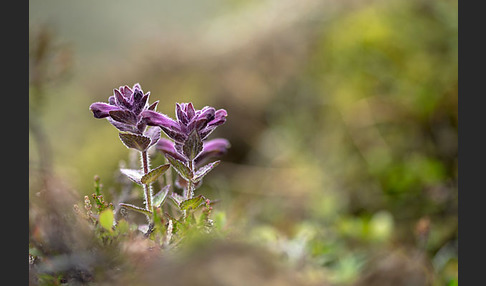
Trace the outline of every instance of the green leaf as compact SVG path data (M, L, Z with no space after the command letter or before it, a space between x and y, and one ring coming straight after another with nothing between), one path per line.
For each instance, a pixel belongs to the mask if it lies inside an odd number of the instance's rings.
M142 176L140 180L141 183L144 184L150 184L152 183L162 174L170 167L170 164L164 164L152 170L148 173Z
M140 185L142 185L141 178L142 180L143 174L140 170L128 169L120 169L120 172L127 176L130 180Z
M111 233L112 229L114 220L114 214L112 209L108 208L101 212L99 216L99 222L102 227L110 231Z
M199 182L202 178L206 175L215 167L220 163L220 160L213 162L206 165L200 168L196 171L195 175L192 180L195 183Z
M183 147L183 151L184 155L190 159L188 160L193 160L203 149L203 144L201 139L196 129L193 129L184 143Z
M149 146L152 140L148 137L140 135L129 133L119 133L119 136L124 145L128 148L132 148L138 150L142 152L146 150Z
M164 213L167 218L172 221L172 234L177 234L177 232L183 228L183 224L178 220L173 217L169 214L168 213Z
M118 234L123 234L128 232L130 227L128 222L124 219L120 219L117 223L116 229Z
M182 162L178 160L167 154L164 156L166 156L172 166L177 172L180 176L187 180L193 179L192 178L192 173L188 166L187 166Z
M155 236L157 231L160 235L164 236L166 233L165 221L163 217L162 211L160 208L156 208L154 212L153 213L153 219L155 232L151 233Z
M170 197L177 206L181 205L180 204L184 199L184 197L183 197L178 194L174 192L173 192Z
M197 209L198 207L202 205L202 204L205 200L205 197L201 195L198 196L181 202L179 206L181 210Z
M96 175L94 178L95 192L95 193L97 196L101 195L101 188L100 177Z
M208 200L206 200L200 218L199 216L199 220L198 224L201 226L207 226L212 224L212 220L210 220L210 216L212 211L212 207L210 205L210 201Z
M194 214L195 213L190 213L185 217L185 221L184 219L183 223L186 229L189 229L191 225L197 224L195 223L197 222Z
M119 203L119 205L126 208L146 215L150 215L153 214L149 211L143 208L141 208L131 204L121 203Z
M162 205L167 197L168 194L170 190L170 185L167 185L161 190L153 197L153 205L157 208L161 206L159 205Z

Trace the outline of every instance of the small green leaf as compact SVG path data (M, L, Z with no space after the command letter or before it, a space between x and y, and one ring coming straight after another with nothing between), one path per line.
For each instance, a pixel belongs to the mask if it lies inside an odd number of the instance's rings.
M179 206L181 210L196 209L200 206L201 206L204 201L205 201L205 197L201 195L198 196L181 202Z
M138 150L142 152L146 150L149 146L151 142L151 139L145 136L129 133L119 133L119 136L124 145L128 148L132 148Z
M141 181L143 174L140 170L128 169L120 169L120 172L127 176L130 180L140 185L143 183Z
M157 231L160 235L164 236L166 232L165 221L163 217L162 211L160 208L156 208L154 212L153 213L153 219L155 232L151 233L155 236Z
M180 176L187 180L193 179L192 178L192 173L188 166L187 166L182 162L178 160L167 154L164 156L166 156L172 166L177 172Z
M101 193L101 187L100 178L97 174L94 178L95 193L98 197Z
M170 190L170 185L167 185L161 190L153 197L153 204L156 208L160 207L161 204L163 204Z
M220 160L213 162L206 165L202 167L197 170L193 179L191 180L195 183L199 182L202 178L206 175L215 167L220 163Z
M183 197L178 194L174 192L173 192L170 197L177 206L181 205L180 204L184 199L184 197Z
M184 143L183 148L184 155L190 159L188 160L193 160L203 149L203 144L201 139L196 129L193 129Z
M152 183L162 174L170 167L170 164L164 164L152 170L148 173L142 176L140 180L141 183L144 184L150 184Z
M108 208L101 212L99 216L99 222L102 227L110 231L111 233L112 229L114 220L114 214L112 209Z
M185 228L189 228L192 224L193 225L197 223L197 221L195 217L194 213L190 213L185 217L185 221L184 219L183 223L185 227Z
M183 228L183 224L178 220L173 217L169 214L168 213L164 213L166 217L167 217L169 221L172 221L172 234L177 234L179 230L181 230Z
M120 219L117 223L116 229L118 234L123 234L128 232L130 227L128 222L124 219Z
M128 209L141 213L146 215L150 215L152 214L151 212L147 210L136 206L131 204L121 203L119 205Z

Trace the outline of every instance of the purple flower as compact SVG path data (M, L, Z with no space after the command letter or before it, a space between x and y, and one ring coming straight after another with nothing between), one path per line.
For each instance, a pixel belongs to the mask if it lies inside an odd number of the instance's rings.
M230 145L229 141L223 138L218 138L203 142L203 149L201 153L195 158L195 162L196 166L201 166L211 159L215 158L220 157L226 154L231 145Z
M176 151L174 147L174 143L170 140L162 138L161 137L157 143L156 142L155 148L160 151L164 154L167 154L180 161L185 161L186 159Z
M207 106L200 110L195 110L192 103L176 103L176 120L165 115L151 110L145 110L142 112L143 120L147 125L154 126L159 126L165 134L175 142L174 147L177 153L188 160L196 158L202 151L202 141L206 139L216 127L222 124L226 121L227 113L224 109L215 110L215 108Z
M151 126L160 126L166 135L176 142L183 143L189 136L195 129L202 140L206 139L211 132L218 126L222 124L226 121L227 112L223 109L216 110L212 107L207 106L200 110L195 110L192 103L176 103L176 112L177 120L174 120L166 115L150 110L143 111L142 114L146 123Z
M214 158L220 157L227 153L227 151L230 146L229 141L223 138L218 138L203 142L203 149L199 155L194 159L196 166L196 168L201 166L208 161ZM174 158L184 162L186 159L180 154L176 150L173 142L167 139L161 138L154 147L163 153L171 156Z
M155 112L158 101L148 106L148 100L150 92L144 94L141 88L140 84L136 83L132 89L126 85L124 86L120 86L119 89L114 89L114 94L108 98L108 103L98 102L91 104L90 109L92 111L95 118L107 118L111 124L121 131L125 131L138 134L142 134L147 125L142 114L145 111Z

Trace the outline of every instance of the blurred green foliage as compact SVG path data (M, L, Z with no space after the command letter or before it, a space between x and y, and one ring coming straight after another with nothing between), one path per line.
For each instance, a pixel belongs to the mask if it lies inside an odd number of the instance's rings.
M97 61L96 42L91 43L90 52L72 50L77 61L71 76L58 84L46 88L42 111L34 114L44 128L51 147L55 179L64 183L81 197L92 192L92 177L96 174L103 178L108 202L120 193L118 164L138 164L117 138L117 131L107 123L93 118L87 107L94 101L106 101L115 87L138 82L151 94L151 101L160 100L158 110L173 117L175 102L193 101L197 109L209 105L228 110L228 120L212 137L226 137L233 145L219 166L207 177L200 191L205 197L222 200L214 206L218 229L227 235L265 246L295 268L309 285L323 280L339 285L388 285L386 281L415 281L417 285L457 285L457 164L458 12L457 1L310 1L267 1L244 4L237 0L220 8L216 17L211 13L189 29L160 24L144 41L110 51L119 62ZM38 160L35 137L31 137L30 158L32 171ZM36 189L36 172L31 171L31 189ZM160 154L152 154L155 162L161 162ZM385 260L389 268L373 262Z

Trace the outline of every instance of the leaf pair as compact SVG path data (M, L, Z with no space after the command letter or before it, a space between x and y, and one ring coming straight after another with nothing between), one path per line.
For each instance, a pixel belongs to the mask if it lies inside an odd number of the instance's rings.
M188 181L192 181L193 183L197 183L215 167L220 163L220 160L210 163L200 168L195 172L193 173L189 167L183 162L167 154L166 155L166 156L172 166L177 172L181 177Z
M199 195L190 199L185 199L181 196L176 193L172 193L170 197L174 203L178 206L181 211L193 209L194 210L198 208L202 205L202 203L206 201L206 199L203 195Z
M187 200L182 201L179 205L180 209L183 210L188 210L192 209L195 210L203 204L206 200L205 196L199 195L198 196Z
M165 164L153 169L149 172L147 174L143 174L143 172L139 170L131 169L120 169L120 171L124 174L131 180L136 183L140 185L147 184L151 184L170 167L170 164Z
M168 194L170 190L170 185L167 185L158 192L153 198L153 205L155 208L159 208L165 201L168 196ZM141 208L131 204L121 203L120 204L120 205L134 211L147 215L152 215L152 212L146 209Z

